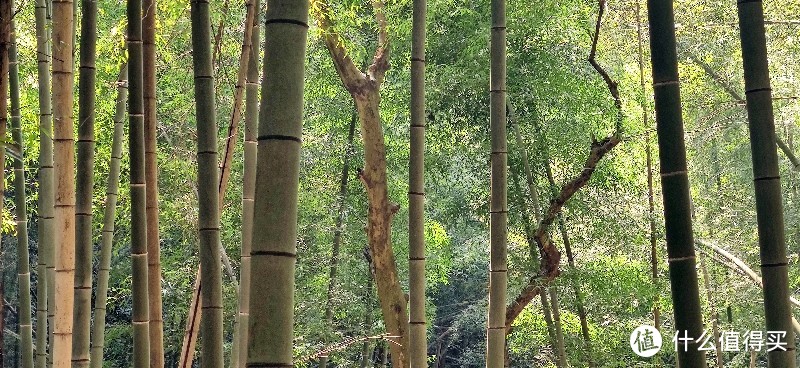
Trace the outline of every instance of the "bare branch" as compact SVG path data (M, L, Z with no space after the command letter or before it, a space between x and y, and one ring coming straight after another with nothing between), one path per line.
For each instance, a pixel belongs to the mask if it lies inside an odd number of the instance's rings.
M622 102L619 94L618 83L614 81L601 65L597 62L595 57L602 23L602 19L606 5L606 0L599 0L599 9L591 48L588 60L593 67L604 80L614 100L618 113L616 128L617 133L621 133L622 129L622 122L623 118L622 111Z

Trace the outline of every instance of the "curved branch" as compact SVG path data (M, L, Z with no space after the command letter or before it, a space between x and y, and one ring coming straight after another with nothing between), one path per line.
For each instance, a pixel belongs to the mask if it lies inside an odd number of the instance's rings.
M578 191L587 184L601 159L621 141L621 135L623 112L617 84L595 60L596 48L600 32L602 18L605 6L605 0L599 0L599 8L593 40L588 60L605 81L614 100L617 111L617 120L614 133L599 141L593 140L590 147L590 151L582 170L578 175L562 186L556 195L552 198L548 207L544 214L534 235L541 257L540 270L538 275L534 275L516 298L507 306L506 317L506 333L510 333L513 322L522 311L541 291L543 286L556 278L559 274L560 253L549 236L549 229L558 216L566 202Z

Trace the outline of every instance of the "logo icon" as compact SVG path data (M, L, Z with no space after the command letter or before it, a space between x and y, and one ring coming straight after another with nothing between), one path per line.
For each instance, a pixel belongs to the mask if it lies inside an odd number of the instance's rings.
M634 353L641 357L651 357L660 351L662 344L662 337L659 331L655 327L648 325L641 325L633 331L630 337L630 345Z

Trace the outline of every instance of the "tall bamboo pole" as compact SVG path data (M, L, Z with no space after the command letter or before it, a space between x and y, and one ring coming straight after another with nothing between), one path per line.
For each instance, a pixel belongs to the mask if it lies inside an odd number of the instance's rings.
M301 0L268 0L265 24L265 45L261 107L259 117L257 173L255 191L250 295L259 295L259 299L250 299L250 311L247 367L291 366L293 353L294 274L295 270L297 227L297 205L299 180L300 146L302 130L304 72L309 1Z
M673 7L672 0L648 0L648 15L651 39L650 45L655 106L660 162L668 259L673 303L675 314L675 328L681 337L692 339L678 341L677 356L683 367L706 367L705 353L698 350L703 329L692 229L691 206L685 147L677 63Z
M58 302L54 303L53 362L54 367L61 368L69 366L71 361L73 319L75 258L75 203L74 158L75 146L74 127L72 114L74 78L73 67L73 41L74 37L73 18L73 0L53 0L52 45L53 67L53 94L55 201L54 205L55 227L59 231L56 236L54 297Z
M786 350L774 349L767 353L768 367L795 367L795 335L792 329L789 296L788 262L785 242L783 209L776 141L762 2L758 0L737 2L745 85L745 90L752 155L756 208L762 277L763 281L765 317L767 331L785 331Z
M10 51L13 16L13 7L11 1L4 1L0 3L0 139L5 141L7 136L8 114L9 72L9 57ZM5 326L5 317L5 267L0 266L0 318L0 337L0 341L3 341ZM0 180L0 211L4 211L5 183L5 179ZM5 146L0 149L0 162L4 169L5 155ZM0 343L0 358L4 358L4 346ZM0 255L2 255L2 238L0 238Z
M408 198L409 202L409 293L410 297L409 310L409 357L411 368L427 367L427 342L425 306L426 302L425 293L426 288L425 271L425 238L424 233L425 215L424 161L425 139L425 47L426 25L426 0L413 0L411 67L411 97L410 108L411 114L410 133L409 184Z
M249 54L245 87L244 170L243 174L242 217L242 239L239 294L238 307L238 339L234 342L238 356L234 356L236 364L232 364L232 368L245 368L247 360L248 330L250 294L251 258L253 227L253 209L256 175L257 147L257 134L259 114L259 91L259 68L260 22L259 12L260 6L260 0L254 0L250 2L254 11L252 22L252 29L249 34L250 38L247 50Z
M33 368L34 364L31 312L31 298L30 265L28 244L27 214L24 159L24 142L22 132L20 110L20 97L16 39L12 21L12 37L9 49L9 79L11 106L11 129L12 139L19 153L13 159L14 179L14 187L17 240L17 258L19 307L18 313L20 348L23 368Z
M506 120L506 0L491 0L491 42L490 97L491 155L490 247L489 304L487 331L486 368L499 368L504 366L506 341L505 336L506 295L507 283L507 250L506 246L508 209L507 204L507 155Z
M128 64L129 86L128 106L129 132L128 142L130 173L131 229L131 245L133 312L132 310L134 368L148 368L150 361L149 325L149 290L146 206L146 189L144 125L143 76L142 0L127 0L128 31L127 42L129 59Z
M162 300L159 225L158 189L157 140L156 73L156 48L155 43L157 4L157 0L143 0L142 37L143 67L143 95L144 129L146 212L147 232L149 325L150 363L150 368L164 368L164 362Z
M211 48L209 4L208 0L191 0L191 9L194 83L195 96L197 101L196 110L198 143L197 147L199 211L198 215L200 259L201 267L200 279L203 286L201 290L202 312L203 316L200 331L203 342L201 349L201 368L217 368L223 366L222 295L222 267L219 248L219 205L217 153L217 125L215 115L215 100L213 70L211 59Z
M95 112L95 86L96 74L95 70L97 25L97 0L81 0L81 24L79 72L79 102L77 153L77 171L75 221L76 232L75 245L75 272L73 324L72 361L72 368L88 367L90 355L90 330L91 320L93 233L92 219L93 210L92 206L93 192L95 134L94 134Z
M127 94L127 79L128 69L127 64L122 64L117 83L117 96L113 121L114 129L111 151L111 159L104 206L104 213L97 281L96 297L94 307L94 322L92 328L90 368L103 368L103 353L105 344L106 308L114 233L122 152L124 123Z
M49 360L48 351L52 352L51 346L48 350L48 335L53 326L51 313L53 308L51 301L54 296L53 282L54 278L54 208L52 118L50 87L50 38L47 32L49 22L48 9L50 3L46 0L36 0L35 17L37 45L37 62L39 122L39 167L38 174L39 188L37 208L38 225L37 304L36 311L37 337L36 368L45 368Z

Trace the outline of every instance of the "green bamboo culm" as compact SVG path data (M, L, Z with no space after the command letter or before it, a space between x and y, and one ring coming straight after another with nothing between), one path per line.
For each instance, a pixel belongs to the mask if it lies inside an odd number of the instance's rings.
M122 64L117 84L117 97L113 121L114 127L112 142L110 166L106 189L106 196L104 204L104 213L98 271L96 293L94 308L94 322L92 326L90 368L103 368L103 353L105 344L106 308L114 233L122 152L124 123L127 94L127 79L128 69L127 64Z
M58 368L67 367L71 362L72 343L75 265L75 140L73 114L74 69L73 44L75 30L73 13L74 5L72 0L54 0L52 4L52 60L53 86L52 90L53 122L54 203L55 254L54 259L54 299L59 302L52 303L54 318L52 348L52 365Z
M409 302L409 359L411 368L427 367L427 336L425 307L426 303L425 292L426 287L425 268L425 236L424 232L425 218L424 158L425 142L425 58L426 16L427 0L413 0L411 66L410 139L409 178Z
M246 361L246 338L248 314L249 294L250 252L252 240L252 209L255 180L255 164L258 110L258 39L258 17L260 2L256 0L247 0L246 5L246 12L245 29L240 57L232 121L230 126L236 126L232 123L243 114L244 118L244 160L242 206L242 243L240 253L241 260L240 267L240 281L237 308L231 352L231 368L244 368ZM244 112L241 111L242 89L245 96ZM224 201L224 196L220 195L219 201ZM227 143L232 144L233 140Z
M304 74L308 24L309 2L304 0L268 0L265 21L262 96L259 115L257 175L254 200L250 295L259 295L259 299L250 299L250 311L247 367L293 366L294 279L296 255L297 221L300 152L302 129Z
M48 0L37 0L35 11L37 54L38 102L39 110L39 158L38 179L39 189L37 205L38 223L37 289L36 322L36 360L35 364L37 368L45 368L49 360L48 349L48 331L52 331L52 305L50 301L54 296L53 290L54 266L53 251L54 245L53 228L54 222L53 163L52 118L50 87L50 39L47 33L48 25Z
M21 362L21 368L34 368L32 324L30 266L28 242L26 193L25 188L24 145L21 123L18 59L14 26L12 21L12 38L9 47L9 79L11 110L11 133L14 144L19 151L13 160L14 180L14 188L17 240L17 258L19 305L18 309Z
M699 338L703 332L702 312L700 302L692 228L691 205L684 138L676 49L673 6L672 0L648 0L648 16L651 40L650 44L656 120L660 160L661 180L669 270L675 319L675 329L680 335L691 339L687 344L685 340L679 340L677 355L681 367L706 367L705 352L697 350L700 344Z
M508 215L507 198L507 164L506 101L506 0L492 0L491 4L490 81L490 118L491 140L491 188L490 211L490 246L489 303L487 335L486 368L503 368L505 360L506 336L505 324L507 277L507 248L506 244Z
M222 266L220 256L219 212L217 132L213 70L211 59L211 33L209 10L210 5L208 0L191 0L191 28L193 52L194 88L196 103L197 133L198 139L197 150L199 211L198 215L200 263L201 269L200 279L203 286L201 290L202 317L199 336L202 340L200 367L205 368L217 368L223 366Z
M75 270L72 360L72 368L84 368L89 366L92 285L93 231L92 221L93 207L92 209L95 136L94 131L96 93L95 88L96 74L95 70L97 27L97 0L81 0L81 27L79 64L78 119L76 204L75 223L76 230L75 249Z
M143 75L144 131L146 206L148 269L148 281L150 368L164 368L163 322L159 226L157 145L156 62L156 14L158 9L156 0L143 0L142 35Z
M245 106L243 195L242 202L243 214L241 259L239 305L239 325L240 331L238 345L238 365L234 368L245 368L247 362L250 291L251 263L251 256L253 229L253 210L256 178L257 144L259 112L259 80L260 10L260 0L252 0L255 11L249 51L250 55L247 66Z
M789 300L788 262L786 254L783 207L781 194L780 173L778 162L775 131L762 2L757 0L739 0L737 3L744 73L746 102L752 155L756 208L762 277L763 281L765 317L767 331L785 331L786 335L782 341L787 343L785 350L775 349L767 353L769 367L795 367L795 338L791 320L792 316Z
M127 38L129 88L128 105L129 135L128 140L130 175L131 232L132 293L133 301L132 314L133 336L133 368L148 368L150 361L149 321L148 268L146 205L144 123L143 80L142 4L142 0L127 0L128 31Z

